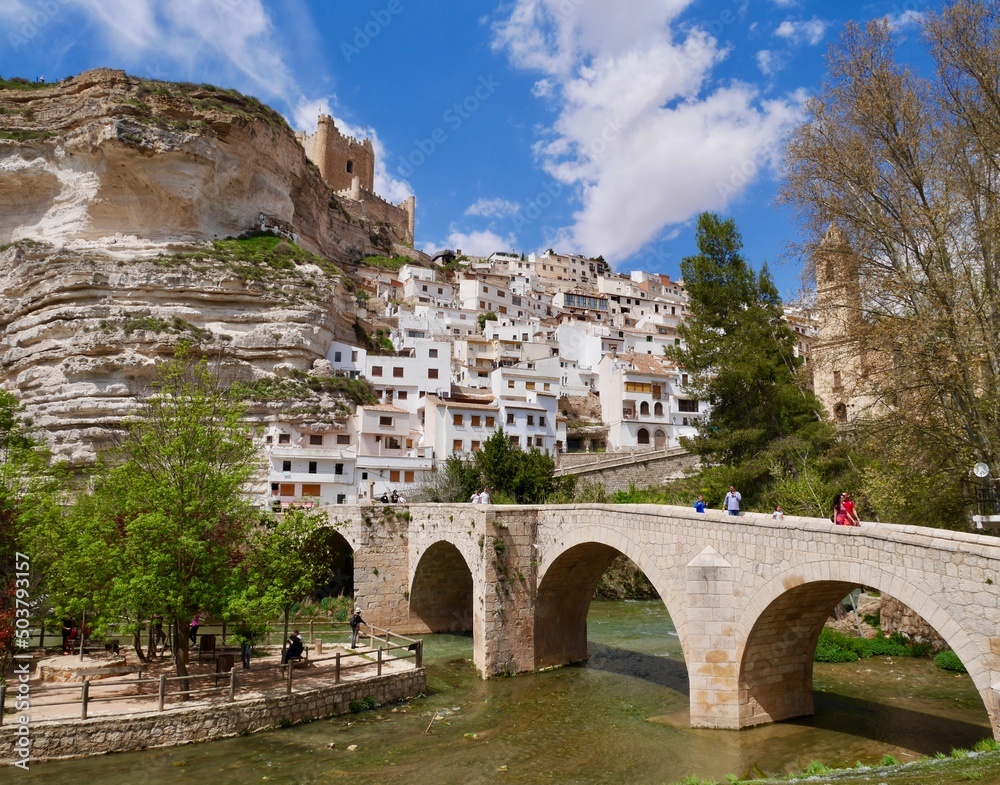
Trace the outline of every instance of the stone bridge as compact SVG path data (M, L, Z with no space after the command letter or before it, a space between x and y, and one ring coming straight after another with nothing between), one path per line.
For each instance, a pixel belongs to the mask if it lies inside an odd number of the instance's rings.
M326 515L354 553L355 594L368 622L403 632L473 631L475 664L484 677L567 664L587 659L587 613L598 581L611 561L622 553L642 569L661 596L678 633L690 680L691 725L698 727L735 729L812 714L813 657L819 634L834 606L856 587L867 586L901 600L934 627L960 657L982 697L996 738L1000 739L1000 545L996 537L902 525L865 523L856 528L839 527L826 520L790 517L778 522L761 513L729 518L717 510L698 515L692 509L654 505L485 506L437 505L325 507Z

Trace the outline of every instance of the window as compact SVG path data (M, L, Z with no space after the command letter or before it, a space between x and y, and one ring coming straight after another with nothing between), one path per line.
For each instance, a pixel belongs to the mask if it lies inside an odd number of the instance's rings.
M524 387L528 390L535 390L535 382L531 381L533 382L526 382Z
M540 427L544 427L546 423L545 422L545 417L543 416L539 416L538 421L538 423Z
M649 383L625 382L625 391L628 392L651 393L651 384Z
M402 378L404 375L404 369L401 367L393 367L393 378Z
M510 390L515 388L515 383L513 379L509 380L508 379L507 386Z
M309 445L323 445L323 436L319 434L311 434L309 437Z
M840 371L833 371L833 389L838 390L842 388L842 379Z
M471 425L474 427L481 427L481 416L472 415L471 418Z
M435 348L436 349L429 349L428 354L429 358L438 358L438 352L439 350Z
M320 484L304 484L302 486L302 491L301 495L304 497L311 497L318 498L320 495Z
M519 447L520 445L519 437L515 435L511 435L509 438L509 443L515 447Z
M407 449L411 449L414 445L413 440L414 439L408 438L406 440L406 445Z
M543 437L539 436L535 436L535 446L539 448L543 447L544 441L543 442Z
M480 442L478 441L472 441L471 444L471 451L474 452L478 452L480 449Z
M506 419L506 423L509 425L513 425L515 422L515 415L512 413L508 413Z
M486 306L484 301L479 301L479 307L481 310L485 310Z
M543 391L550 391L551 384L547 382L543 384Z
M290 434L284 433L279 434L278 443L281 444L290 444Z
M435 368L430 368L432 369L428 369L428 379L439 379L439 369Z
M367 471L363 471L361 477L362 480L367 480L368 478L368 473Z
M396 393L396 400L405 400L409 397L407 391L403 390Z
M335 472L334 470L335 475L343 475L344 471L344 463L336 463L335 466Z
M353 174L354 170L354 166L353 161L349 160L346 163L346 172L350 174Z
M338 351L334 353L334 361L338 363L342 362L342 352Z
M427 285L423 285L422 287L422 291L425 292L429 291L428 290L428 286Z
M648 430L642 427L637 433L637 440L638 444L643 445L648 445L650 442L650 436Z
M291 460L283 460L282 463L282 472L291 472Z
M282 483L280 487L280 496L291 497L295 496L295 487L296 487L294 483Z
M372 377L381 377L383 370L381 366L372 366Z
M312 474L316 474L318 471L318 466L316 461L308 461L308 473Z
M410 470L411 471L405 471L403 477L403 481L406 483L413 483L415 480L415 475L414 471Z
M661 402L657 402L654 406L654 416L663 416L663 405Z
M682 385L686 386L688 383L688 374L684 373L681 377L681 381Z
M271 435L267 435L265 439L266 444L271 445L273 442L273 436Z
M458 439L453 441L453 445L452 448L453 452L462 452L463 448L463 440Z
M358 359L358 351L354 350L351 354L351 362L356 363Z
M650 410L649 403L646 401L642 401L640 405L640 415L645 416L649 416Z
M337 494L336 501L338 505L346 504L346 495L344 494Z
M697 413L699 410L697 400L683 399L678 399L678 411L683 412L690 412Z
M387 440L387 448L396 450L401 449L401 441L396 437L389 436Z
M462 414L454 414L453 417L453 425L458 426L462 426L464 423L464 418Z
M487 286L483 286L482 288L482 292L485 294L488 294L488 290L489 291Z
M350 445L351 441L350 435L338 434L337 437L337 445Z
M391 483L398 483L400 479L400 470L390 470L389 477Z
M379 416L379 425L383 427L393 427L393 416Z
M534 415L533 415L528 414L526 418L527 421L527 425L532 426L534 425Z

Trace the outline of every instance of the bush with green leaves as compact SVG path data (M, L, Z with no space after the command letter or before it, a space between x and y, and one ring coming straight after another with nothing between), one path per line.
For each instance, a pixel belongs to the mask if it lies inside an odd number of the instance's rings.
M935 666L947 671L957 673L967 673L967 670L957 655L950 649L938 653L934 659Z

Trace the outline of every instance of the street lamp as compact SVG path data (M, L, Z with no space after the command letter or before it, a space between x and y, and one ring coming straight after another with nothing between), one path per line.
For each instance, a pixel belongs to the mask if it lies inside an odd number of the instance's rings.
M972 519L976 529L981 531L986 528L997 528L1000 524L1000 500L993 480L989 479L990 468L987 463L980 461L973 466L972 473L980 481L975 484L975 493L979 515L973 515Z

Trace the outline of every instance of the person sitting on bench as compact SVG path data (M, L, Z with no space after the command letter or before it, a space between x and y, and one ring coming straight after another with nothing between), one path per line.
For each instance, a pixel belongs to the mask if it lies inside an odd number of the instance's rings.
M301 658L304 650L304 646L303 641L297 629L295 629L289 638L286 651L282 658L282 665L287 664L290 660Z

